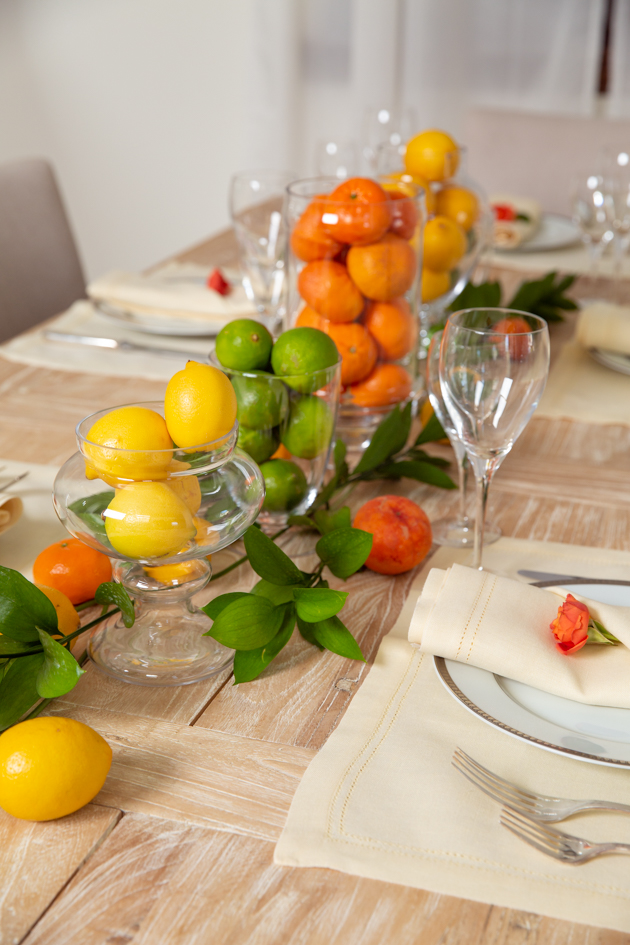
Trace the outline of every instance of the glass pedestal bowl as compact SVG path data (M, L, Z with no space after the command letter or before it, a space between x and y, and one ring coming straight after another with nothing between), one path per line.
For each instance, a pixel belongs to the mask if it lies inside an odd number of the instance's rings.
M193 683L213 676L230 665L234 653L204 633L210 628L210 619L192 603L192 597L207 585L212 574L209 556L235 542L257 518L264 498L264 482L256 464L236 446L238 423L220 440L185 449L147 451L114 449L90 443L86 435L96 421L111 411L105 409L86 418L77 427L78 451L63 465L55 479L53 501L58 516L71 535L112 558L114 579L123 585L134 602L136 619L131 629L125 626L120 613L95 628L88 645L89 656L104 673L122 680L146 686L173 686ZM164 416L163 404L151 402L131 406L151 409Z

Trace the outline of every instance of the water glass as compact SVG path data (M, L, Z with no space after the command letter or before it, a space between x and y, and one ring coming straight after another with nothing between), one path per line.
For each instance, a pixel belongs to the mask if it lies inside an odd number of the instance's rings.
M581 172L574 179L571 196L573 222L580 228L583 242L589 254L592 276L596 275L598 262L607 246L614 238L613 223L613 203L610 191L603 176L597 173Z
M364 116L363 125L363 155L369 170L372 174L379 173L390 173L392 170L379 171L376 165L378 148L384 145L389 145L395 148L402 146L404 155L404 145L417 131L419 126L416 109L412 107L397 109L388 106L367 109Z
M284 192L295 176L291 171L260 171L238 172L232 179L230 189L230 211L239 247L239 256L243 277L243 285L248 298L256 306L259 316L273 334L277 333L286 310L285 287L286 228L283 215Z
M488 490L493 475L529 421L543 393L549 369L549 337L547 323L541 317L508 309L488 308L463 310L450 316L446 325L440 351L439 378L446 408L458 436L463 442L476 479L477 499L473 559L473 567L482 570L482 549Z
M318 142L315 151L315 163L317 176L332 177L343 180L356 175L359 168L358 147L355 141L326 140Z

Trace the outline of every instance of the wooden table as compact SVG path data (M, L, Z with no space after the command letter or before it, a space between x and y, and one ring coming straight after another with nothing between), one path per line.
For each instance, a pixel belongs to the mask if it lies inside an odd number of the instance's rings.
M304 769L338 723L369 669L381 639L396 620L414 572L391 579L363 571L345 584L351 595L343 615L368 657L367 666L316 650L296 635L262 679L234 688L228 672L210 681L179 689L146 689L112 681L90 667L73 692L55 703L55 711L93 725L114 748L114 763L104 788L91 805L61 821L37 824L0 816L0 942L46 945L275 945L286 942L355 945L491 945L619 945L630 941L626 935L320 869L287 869L273 865L273 850ZM534 418L499 472L491 490L490 513L505 535L630 550L630 426L597 426ZM163 397L164 384L31 368L0 359L0 458L59 464L75 449L73 428L79 418L105 406ZM354 508L376 491L401 492L420 502L432 519L454 512L458 495L408 482L364 485L351 497ZM179 258L223 265L234 259L232 234L224 233ZM213 593L252 586L252 571L240 569L212 586ZM312 548L312 536L291 538L293 554ZM552 330L554 346L571 331L568 325ZM592 295L592 288L582 280L576 294Z

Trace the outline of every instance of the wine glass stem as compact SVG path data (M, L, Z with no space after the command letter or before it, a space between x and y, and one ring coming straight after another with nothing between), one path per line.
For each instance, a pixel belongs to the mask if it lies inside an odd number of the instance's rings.
M476 490L477 502L474 535L473 568L483 570L482 563L482 553L488 492L491 475L487 472L476 478Z
M460 513L461 521L466 524L468 522L466 494L469 464L465 453L458 457L458 471L460 498Z

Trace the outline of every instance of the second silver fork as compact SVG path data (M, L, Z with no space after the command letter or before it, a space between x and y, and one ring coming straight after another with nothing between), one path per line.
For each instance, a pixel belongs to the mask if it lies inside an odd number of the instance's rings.
M452 760L454 767L472 783L487 795L502 805L525 814L529 817L542 823L559 822L581 811L598 809L599 810L630 812L630 805L599 800L577 800L557 798L538 794L525 790L495 774L481 765L463 751L457 747Z

